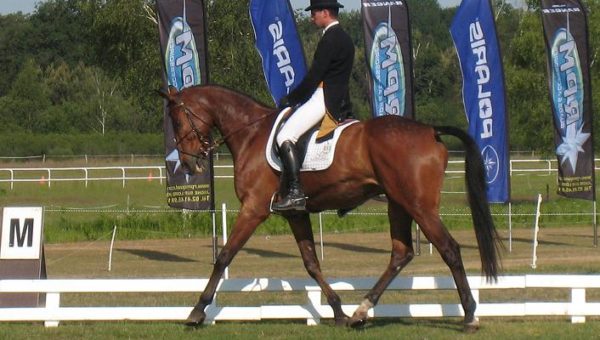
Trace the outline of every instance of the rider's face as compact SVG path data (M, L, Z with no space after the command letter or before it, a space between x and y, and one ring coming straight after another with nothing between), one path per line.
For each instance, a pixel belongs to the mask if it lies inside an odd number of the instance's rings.
M326 26L325 23L327 13L326 10L322 9L312 9L311 12L311 18L313 22L316 26L321 28Z

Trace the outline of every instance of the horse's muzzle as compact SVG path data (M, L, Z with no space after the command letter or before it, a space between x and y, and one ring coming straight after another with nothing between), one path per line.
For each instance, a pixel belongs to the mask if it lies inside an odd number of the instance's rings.
M202 159L197 159L195 163L195 165L194 172L197 174L202 174L205 170L205 166L201 160Z
M202 174L206 169L206 167L202 158L198 157L185 157L185 159L181 159L183 166L184 171L189 175Z

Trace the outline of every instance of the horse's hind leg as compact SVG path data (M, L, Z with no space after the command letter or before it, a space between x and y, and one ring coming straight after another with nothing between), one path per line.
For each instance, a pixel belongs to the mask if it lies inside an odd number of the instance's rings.
M316 254L312 229L308 213L304 213L287 217L298 246L306 269L308 273L319 285L329 304L333 309L335 324L339 326L346 325L348 318L341 309L341 299L333 290L323 277L318 259Z
M253 233L258 225L264 221L268 215L268 210L259 215L255 209L245 209L243 205L238 216L227 243L220 252L215 263L208 283L201 295L199 300L186 320L186 325L191 326L198 326L202 324L206 317L205 308L212 303L218 284L226 267L230 264L234 257L243 246Z
M444 261L450 269L455 282L465 315L464 320L464 328L465 332L475 332L479 327L479 322L475 317L476 303L472 295L461 256L459 244L455 240L449 233L437 214L432 212L430 215L424 217L423 220L415 218L419 224L421 229L430 242L435 246Z
M365 296L364 299L349 321L349 325L353 327L361 326L366 322L368 310L376 305L383 292L391 282L406 265L411 261L414 256L411 229L412 218L401 206L390 200L388 207L388 213L392 243L392 249L390 261L388 266L375 285Z

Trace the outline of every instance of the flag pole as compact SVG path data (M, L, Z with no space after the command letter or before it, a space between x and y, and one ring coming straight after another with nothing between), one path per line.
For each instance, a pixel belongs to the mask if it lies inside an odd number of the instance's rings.
M596 201L595 199L593 202L593 232L594 236L593 241L593 245L595 248L598 247L598 240L597 223L596 214L597 210Z

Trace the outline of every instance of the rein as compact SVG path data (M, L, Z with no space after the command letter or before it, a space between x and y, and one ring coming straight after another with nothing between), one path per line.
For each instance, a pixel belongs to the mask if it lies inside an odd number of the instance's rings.
M208 138L202 134L194 123L192 117L196 118L203 124L211 128L213 127L200 116L190 109L182 102L176 104L176 106L183 108L191 128L180 140L176 140L176 145L179 152L186 155L198 158L204 158L208 157L209 153L224 143L228 138L273 115L280 112L276 110L267 114L265 114L249 122L248 124L240 126L232 131L216 140L211 143L209 138ZM199 155L197 155L184 151L179 148L179 144L192 132L195 133L198 140L203 147L203 149Z

